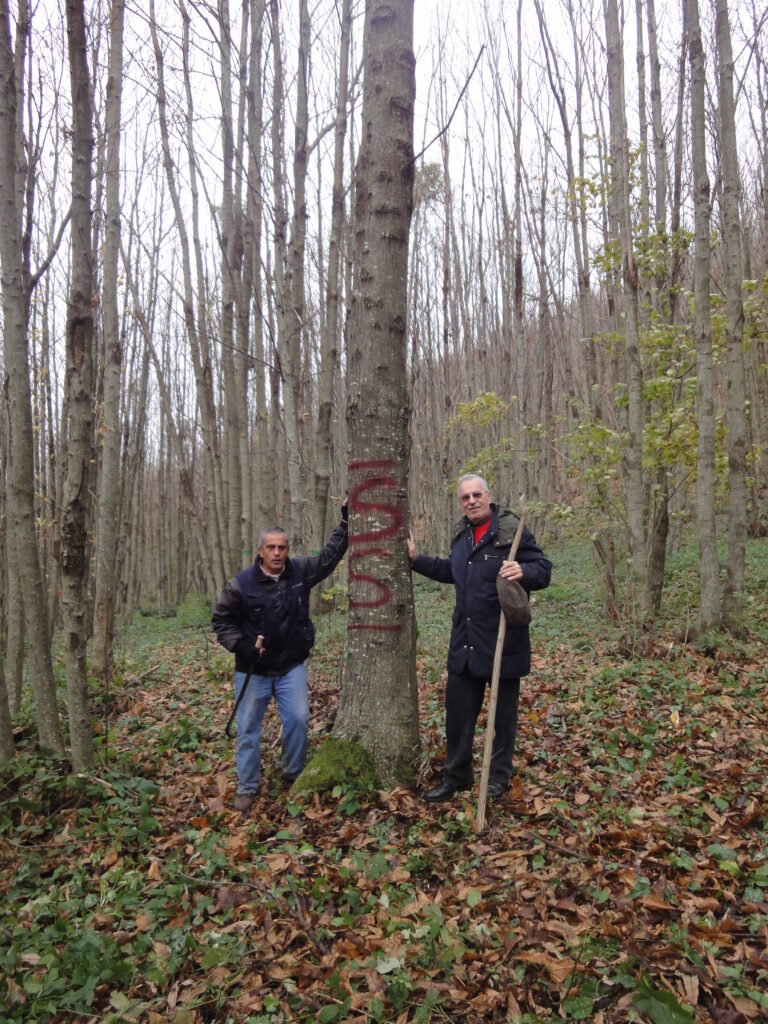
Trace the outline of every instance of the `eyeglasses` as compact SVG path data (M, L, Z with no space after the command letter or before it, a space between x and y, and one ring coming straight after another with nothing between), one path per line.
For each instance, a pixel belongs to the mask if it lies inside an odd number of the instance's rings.
M463 494L459 498L460 503L464 504L470 501L470 499L479 499L483 497L487 492L477 491L472 492Z

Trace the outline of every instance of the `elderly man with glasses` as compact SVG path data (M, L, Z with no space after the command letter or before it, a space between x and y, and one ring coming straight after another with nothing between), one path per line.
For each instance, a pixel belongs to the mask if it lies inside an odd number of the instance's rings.
M501 609L496 584L497 575L519 582L526 592L546 588L550 582L551 566L529 531L525 528L514 560L507 559L519 521L513 512L495 505L486 481L476 474L466 474L458 480L458 498L463 516L454 527L449 558L418 554L412 533L406 543L413 570L435 581L454 584L456 597L447 662L446 705L446 755L441 783L424 793L428 801L442 801L473 785L472 751L475 727L483 701L485 688L491 679ZM503 796L512 774L517 725L520 678L530 672L531 651L528 625L507 629L502 654L496 722L488 792L491 797Z

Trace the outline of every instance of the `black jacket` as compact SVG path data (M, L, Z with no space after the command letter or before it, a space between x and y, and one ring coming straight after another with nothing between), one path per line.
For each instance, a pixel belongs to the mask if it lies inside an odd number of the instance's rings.
M449 559L418 554L412 564L413 570L436 581L455 584L456 598L447 663L448 670L455 673L467 671L478 678L491 679L501 610L496 589L496 579L503 560L507 559L519 520L511 511L491 504L492 518L489 528L478 544L474 546L472 526L464 516L455 527ZM523 570L521 584L527 592L548 587L551 575L551 565L528 530L524 529L516 557ZM528 625L516 628L507 627L502 654L500 678L514 678L529 674L531 652Z
M212 626L220 643L228 650L235 652L235 671L248 672L251 668L263 675L281 675L307 659L314 643L315 629L309 615L309 598L311 588L331 574L346 552L348 540L347 522L340 522L321 552L313 556L288 558L280 578L275 581L262 570L260 559L228 582L215 606L212 617ZM263 654L256 660L253 654L258 635L263 635Z

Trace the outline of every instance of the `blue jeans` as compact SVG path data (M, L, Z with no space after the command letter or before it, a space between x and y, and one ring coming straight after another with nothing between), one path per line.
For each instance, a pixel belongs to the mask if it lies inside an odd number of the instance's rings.
M260 749L263 718L271 698L275 697L282 726L282 749L281 764L284 777L293 778L300 774L306 764L309 714L307 677L303 663L299 664L280 677L252 675L237 714L238 731L236 761L238 780L238 794L258 791L261 776ZM238 696L246 679L246 673L235 672L235 700Z

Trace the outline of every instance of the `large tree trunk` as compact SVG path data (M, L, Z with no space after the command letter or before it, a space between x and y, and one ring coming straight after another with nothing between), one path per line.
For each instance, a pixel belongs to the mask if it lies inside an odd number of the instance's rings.
M413 594L405 544L408 516L406 477L409 415L406 364L406 311L408 242L413 203L413 109L415 93L413 43L413 0L368 0L366 7L362 135L356 175L355 276L349 350L349 397L350 609L348 629L348 655L335 733L358 741L371 752L386 783L412 783L419 744Z
M72 766L76 772L89 768L93 760L93 734L88 692L86 649L88 630L88 562L86 551L88 537L91 476L94 310L94 276L91 240L91 182L93 147L92 96L87 62L85 21L83 0L67 0L66 13L73 119L72 194L72 267L66 331L66 374L65 387L69 418L67 463L61 516L62 612Z
M102 443L99 496L92 671L108 682L111 674L116 591L115 568L117 541L117 515L120 486L120 398L122 367L122 345L117 292L120 228L120 149L124 0L112 0L106 116L106 226L104 248L103 290L104 369L102 415Z
M747 520L747 436L745 374L743 341L744 315L742 295L742 261L739 204L739 172L733 84L733 60L727 0L716 0L716 29L718 60L718 82L720 146L722 182L721 211L726 257L725 306L726 310L728 462L729 471L728 534L727 576L723 607L724 617L729 624L736 624L743 606L744 596Z
M2 266L4 397L8 404L9 421L7 508L11 530L8 542L14 546L19 575L19 597L23 599L39 740L41 748L58 751L63 749L51 660L47 605L42 581L35 533L33 431L30 389L30 371L27 333L30 295L33 282L29 275L28 252L23 243L23 197L26 173L34 174L34 168L26 167L21 139L21 104L25 54L30 16L28 3L22 0L18 8L16 53L12 47L9 4L0 2L0 259Z

